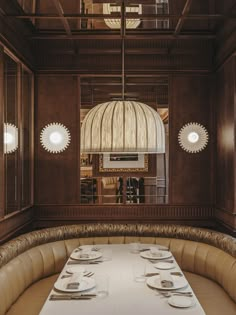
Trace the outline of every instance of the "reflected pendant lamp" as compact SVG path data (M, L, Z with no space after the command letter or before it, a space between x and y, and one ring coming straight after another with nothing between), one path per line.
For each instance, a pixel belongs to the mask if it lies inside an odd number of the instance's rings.
M91 109L85 117L82 124L81 133L81 152L88 153L163 153L165 152L165 132L162 120L157 111L145 104L138 102L121 100L123 101L113 101L100 104Z
M115 12L121 12L121 6L119 5L113 5L110 3L104 3L103 6L103 14L111 14ZM113 29L120 29L121 27L121 20L112 18L113 19L104 19L105 24L110 28ZM138 27L140 25L141 21L140 19L126 19L126 29L134 29ZM133 13L142 14L142 5L140 4L136 6L126 6L126 13Z

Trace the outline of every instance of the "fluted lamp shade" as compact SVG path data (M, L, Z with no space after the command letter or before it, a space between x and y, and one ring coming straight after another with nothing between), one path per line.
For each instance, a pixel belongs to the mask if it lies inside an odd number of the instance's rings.
M96 106L88 112L83 121L81 131L81 152L88 153L110 153L114 152L119 153L165 153L165 132L162 120L157 111L145 104L139 102L129 101L110 101L112 102L103 103Z

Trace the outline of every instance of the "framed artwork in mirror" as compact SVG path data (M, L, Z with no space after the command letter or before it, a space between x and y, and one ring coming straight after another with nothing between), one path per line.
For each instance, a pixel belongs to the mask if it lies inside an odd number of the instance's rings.
M123 154L116 153L112 154L101 154L99 157L99 172L132 172L148 172L148 155L146 154L140 154L136 153L132 154Z

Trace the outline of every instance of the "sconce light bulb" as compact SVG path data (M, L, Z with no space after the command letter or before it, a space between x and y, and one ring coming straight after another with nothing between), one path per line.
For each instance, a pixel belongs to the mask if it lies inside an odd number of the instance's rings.
M199 134L196 132L190 132L187 137L189 142L194 143L196 143L199 139Z
M50 141L54 144L60 144L62 141L62 137L61 133L54 131L56 132L52 132L49 137Z
M12 134L8 132L5 132L4 135L4 144L8 145L6 144L12 144L14 140L14 138Z

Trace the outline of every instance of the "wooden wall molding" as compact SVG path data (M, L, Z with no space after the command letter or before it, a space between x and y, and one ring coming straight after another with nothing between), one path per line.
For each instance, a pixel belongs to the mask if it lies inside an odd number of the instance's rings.
M39 205L34 206L35 222L35 228L54 226L64 224L72 224L82 222L95 222L99 220L99 222L151 222L184 224L198 226L214 226L214 207L207 205L129 205L104 205L100 206L92 205Z
M216 222L231 234L234 233L236 233L236 214L221 208L215 208L215 216Z
M6 217L0 220L0 244L30 229L33 225L33 212L31 207L17 212Z

